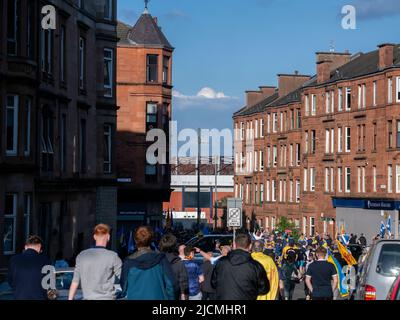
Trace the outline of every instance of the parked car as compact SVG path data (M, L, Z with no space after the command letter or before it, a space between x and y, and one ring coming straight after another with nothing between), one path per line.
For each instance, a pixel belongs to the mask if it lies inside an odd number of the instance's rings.
M216 257L221 253L216 250L216 246L218 242L222 247L227 245L231 246L233 241L233 234L223 234L225 235L217 234L212 235L207 235L199 237L197 236L188 241L185 245L198 248L205 252L213 252L213 256ZM203 262L203 258L200 253L196 253L194 260L200 264Z
M397 276L400 274L400 240L381 240L372 245L365 257L362 257L363 262L359 271L357 284L356 285L355 300L385 300L392 285Z
M390 290L388 295L387 300L396 301L400 301L400 276L398 276L396 280L394 282Z

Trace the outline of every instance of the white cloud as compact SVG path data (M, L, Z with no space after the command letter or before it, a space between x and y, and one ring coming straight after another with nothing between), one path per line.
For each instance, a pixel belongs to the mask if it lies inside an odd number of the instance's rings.
M210 112L214 110L225 110L230 112L237 108L242 104L239 98L233 97L227 95L223 92L215 90L209 87L205 87L200 90L194 95L186 95L178 91L174 90L173 93L173 108L176 110L186 110L197 111L197 110L202 112L206 111Z
M178 91L174 90L172 95L176 98L191 100L204 99L236 99L228 96L223 93L224 92L219 92L209 87L203 87L195 96L185 95L183 94Z

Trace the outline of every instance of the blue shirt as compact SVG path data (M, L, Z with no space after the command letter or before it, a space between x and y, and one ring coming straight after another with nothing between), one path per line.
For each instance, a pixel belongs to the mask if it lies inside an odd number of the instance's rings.
M195 296L199 294L201 290L200 284L199 281L199 276L203 275L203 273L199 265L195 262L191 260L184 260L185 266L187 270L189 286L189 296Z

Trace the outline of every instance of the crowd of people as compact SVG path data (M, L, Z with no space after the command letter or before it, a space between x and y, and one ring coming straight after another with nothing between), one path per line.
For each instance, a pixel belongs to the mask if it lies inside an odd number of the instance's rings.
M242 232L237 233L231 245L221 245L217 243L214 251L204 252L199 248L186 246L171 232L164 233L156 244L153 228L146 226L139 227L134 231L135 251L122 261L116 252L107 249L110 239L110 229L107 225L101 224L95 227L93 232L94 246L81 252L77 257L73 276L71 282L68 299L73 301L80 287L84 300L112 300L116 299L141 300L293 300L295 286L303 283L306 300L332 300L337 295L338 281L337 269L327 259L328 252L332 253L338 261L345 263L339 252L336 241L340 235L334 240L328 235L317 235L308 238L303 235L296 239L290 233ZM26 243L25 251L11 260L8 281L13 290L15 299L32 300L49 299L49 291L42 287L42 268L52 263L42 254L43 244L39 236L30 236ZM347 241L362 246L367 245L365 237L361 235L358 239L353 234ZM199 263L195 256L201 256L203 261ZM116 290L116 284L120 285L121 291Z

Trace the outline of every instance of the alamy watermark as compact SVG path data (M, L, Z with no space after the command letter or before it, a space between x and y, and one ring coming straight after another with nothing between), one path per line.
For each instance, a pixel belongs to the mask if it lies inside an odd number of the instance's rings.
M356 9L354 6L350 5L346 5L342 7L342 11L341 12L343 16L341 24L343 29L348 30L355 30L357 26Z

